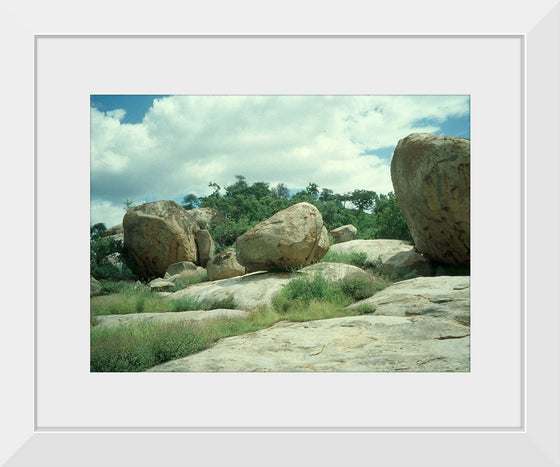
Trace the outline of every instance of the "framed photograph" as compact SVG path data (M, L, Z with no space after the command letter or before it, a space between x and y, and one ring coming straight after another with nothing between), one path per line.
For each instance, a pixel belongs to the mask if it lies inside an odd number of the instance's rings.
M418 6L409 5L410 19L397 25L397 6L384 6L374 13L388 19L374 34L365 22L359 33L326 33L318 26L303 34L231 34L153 34L147 25L145 34L118 34L68 34L49 24L50 14L19 31L10 26L22 55L30 60L30 42L34 42L33 69L13 60L24 79L16 88L27 95L34 88L33 113L9 140L13 146L34 136L34 174L35 292L33 312L11 318L18 332L7 338L6 356L21 348L19 360L7 363L10 384L2 390L6 465L551 465L560 465L560 381L557 268L560 218L558 181L560 69L560 5L544 2L518 9L505 19L497 5L472 6L461 20L447 13L417 30ZM90 326L88 286L91 177L91 95L369 96L374 95L469 96L471 152L471 309L470 372L341 372L313 373L153 372L129 373L90 371ZM445 19L454 22L452 30L473 32L450 35ZM96 30L94 17L85 30Z

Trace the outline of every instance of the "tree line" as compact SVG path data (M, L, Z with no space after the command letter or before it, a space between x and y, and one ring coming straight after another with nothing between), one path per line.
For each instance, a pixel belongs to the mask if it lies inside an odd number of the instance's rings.
M364 239L388 238L412 241L410 233L397 202L396 196L391 192L387 194L379 194L375 191L359 189L341 194L325 187L321 188L315 183L309 183L306 188L292 195L284 183L280 183L273 187L268 183L259 181L249 185L243 175L235 175L235 182L222 188L215 181L208 184L213 190L209 196L199 197L191 193L184 196L181 205L187 210L203 207L213 208L226 217L227 223L216 223L210 226L211 234L219 247L224 248L233 245L238 237L258 223L270 217L277 212L300 202L307 202L317 207L323 218L324 224L328 231L347 224L353 224L358 230L357 238Z

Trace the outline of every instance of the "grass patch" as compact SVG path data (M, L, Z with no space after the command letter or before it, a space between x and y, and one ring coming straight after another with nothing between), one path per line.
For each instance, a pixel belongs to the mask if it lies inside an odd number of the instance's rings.
M328 251L326 255L319 261L324 262L329 262L350 264L359 267L363 269L367 266L368 262L367 254L363 252L345 253L340 253L336 252Z
M315 275L311 277L296 277L289 282L275 298L272 303L272 307L277 311L285 314L297 309L308 306L312 301L324 304L332 304L339 307L345 307L353 302L367 298L386 287L390 284L384 278L370 274L365 275L355 274L337 282L330 281L319 275Z
M120 293L107 296L92 297L90 301L90 310L92 317L104 315L140 313L154 313L216 309L220 308L225 309L234 309L235 305L232 297L227 297L219 299L201 301L190 297L185 297L178 300L165 300L156 293L145 290L135 291L131 288Z
M194 271L190 274L186 273L182 273L179 278L175 279L175 285L169 288L169 292L174 292L182 290L191 285L199 283L208 281L208 278L206 270L202 271Z
M129 281L117 281L105 279L100 279L99 281L102 287L100 295L108 295L118 293L125 291L133 291L135 286L135 282Z
M206 349L219 339L257 331L271 326L281 321L299 322L367 314L376 310L367 304L351 310L344 307L355 301L370 295L385 287L389 283L374 275L358 278L352 276L335 284L318 275L295 278L286 285L270 306L264 306L256 310L246 319L219 318L201 323L181 323L165 324L149 322L115 328L91 328L90 367L92 372L106 372L141 371L169 360L180 358ZM124 296L132 301L117 309L122 311L127 309L149 311L180 311L225 308L233 308L233 300L228 298L211 302L202 302L187 298L175 301L164 301L157 295L143 291L136 302L126 291L113 297L93 297L105 299ZM115 307L110 312L100 312L109 308L96 308L97 314L115 314ZM92 324L96 319L92 309Z
M204 330L195 324L186 323L163 324L159 323L141 323L135 326L127 326L116 328L91 328L90 368L91 372L118 372L141 371L161 363L203 350L211 345L213 340Z

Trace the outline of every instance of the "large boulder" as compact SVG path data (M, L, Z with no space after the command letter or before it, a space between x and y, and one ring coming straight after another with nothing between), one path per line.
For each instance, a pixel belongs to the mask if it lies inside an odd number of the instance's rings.
M329 250L330 245L328 235L327 229L323 226L318 244L316 250L314 260L318 261L326 255Z
M244 266L240 265L237 260L236 251L234 248L229 248L217 254L212 258L211 258L207 264L207 272L209 281L213 281L235 277L244 275L246 271Z
M353 225L345 225L332 230L330 232L333 237L334 243L335 244L341 243L353 240L356 238L357 230Z
M470 266L470 140L464 138L414 133L399 141L395 149L391 165L391 176L397 199L414 241L417 249L428 258L434 261L455 266Z
M209 231L205 229L200 229L202 230L197 231L195 235L196 245L197 243L198 258L198 262L200 266L205 267L210 259L214 256L215 252L215 244L211 235Z
M422 255L416 251L414 247L405 241L392 239L384 239L362 240L358 239L330 246L329 252L334 253L341 254L362 253L366 255L366 261L365 266L370 267L380 267L386 272L408 272L420 275L430 275L432 270L431 263Z
M124 243L130 255L131 262L130 267L135 274L143 278L158 277L163 277L169 265L183 261L197 262L196 232L201 229L194 219L186 213L184 209L174 201L164 200L136 206L129 209L123 219L124 237Z
M322 217L318 209L308 203L299 203L277 213L270 218L257 225L238 238L236 243L238 262L251 270L287 270L294 267L306 266L316 259L318 245L322 236L323 222Z
M195 209L185 211L195 219L201 229L207 229L213 223L222 224L226 222L225 216L220 213L212 208L207 207Z

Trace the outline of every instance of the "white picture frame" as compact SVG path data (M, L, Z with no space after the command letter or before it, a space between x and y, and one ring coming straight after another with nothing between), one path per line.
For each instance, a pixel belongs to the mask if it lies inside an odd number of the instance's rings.
M2 390L2 439L6 440L0 459L8 466L27 465L245 465L486 465L560 465L560 364L558 315L559 299L558 247L555 241L560 235L560 192L557 186L559 171L559 107L560 85L560 5L556 2L537 2L504 18L499 7L487 3L469 6L463 29L474 31L460 36L452 34L443 26L452 13L439 15L438 24L428 23L420 34L413 26L416 22L408 24L409 34L397 29L398 6L380 8L387 22L376 34L364 33L366 27L343 37L378 37L397 41L403 38L429 37L437 40L452 37L475 41L484 38L517 40L521 45L521 103L523 131L520 144L523 199L519 202L522 224L520 252L525 288L519 296L524 313L521 339L522 412L518 426L461 426L451 427L403 426L372 429L365 427L292 428L279 426L239 427L155 428L130 426L112 428L80 425L46 426L37 418L37 365L43 364L32 334L37 338L38 324L31 308L40 306L41 292L32 298L28 286L16 295L26 298L27 312L8 317L12 333L5 338L3 356L12 356L16 348L18 358L4 358L8 383ZM65 33L64 27L57 25L54 12L36 16L25 28L16 20L5 30L14 37L18 54L11 56L15 72L5 84L25 96L38 86L30 62L40 71L41 39L49 37L65 42L78 36L51 35L43 32ZM35 111L35 126L27 104L25 114L18 113L17 99L12 99L10 107L16 115L23 115L22 123L8 138L8 147L17 154L23 144L28 153L20 165L27 178L27 201L35 203L36 218L31 227L47 225L38 217L45 204L57 201L42 197L41 161L31 160L30 151L37 153L40 142L26 143L45 117ZM310 39L328 43L330 38L341 38L340 29L333 27L331 34L317 28ZM78 134L87 152L89 127ZM145 35L120 36L127 41L142 41ZM101 41L110 36L104 31L88 37ZM14 7L16 19L26 14L24 6ZM303 36L286 33L275 37L287 40ZM77 207L89 203L79 191ZM41 237L49 235L41 226L34 235ZM72 384L73 368L69 367L67 384ZM213 40L214 36L197 35L200 40ZM40 284L45 278L36 273L35 281ZM60 195L64 195L64 183L60 183ZM235 36L220 36L234 42ZM248 41L263 36L245 36ZM61 170L60 180L69 175ZM111 85L109 77L101 87ZM131 93L150 90L129 89ZM96 23L90 23L89 30L95 29ZM152 18L145 12L146 22ZM81 253L71 260L78 261Z

